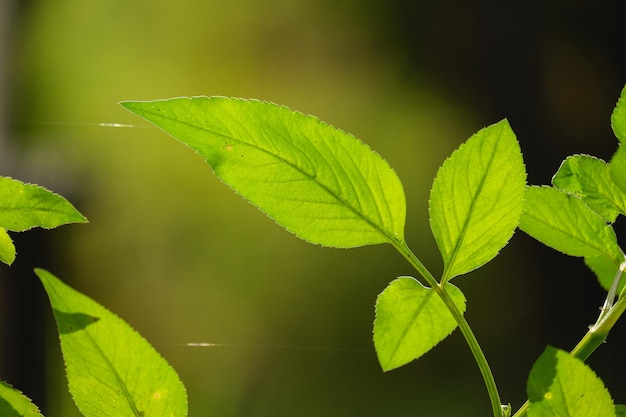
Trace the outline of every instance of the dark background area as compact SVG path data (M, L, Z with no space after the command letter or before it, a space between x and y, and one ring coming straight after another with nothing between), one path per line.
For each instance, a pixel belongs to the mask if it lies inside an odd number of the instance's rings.
M111 96L92 94L102 102L205 94L236 95L272 100L318 116L358 136L391 161L406 186L409 206L409 227L427 234L426 203L430 182L446 155L479 128L507 117L522 144L530 184L547 184L566 155L584 152L608 160L618 145L610 129L610 115L626 79L626 58L622 23L625 9L619 1L470 2L456 1L427 2L305 1L302 9L276 0L266 10L240 1L230 6L223 44L232 51L217 62L222 72L212 73L211 61L186 59L198 51L171 38L197 25L218 25L214 13L227 6L183 2L175 6L200 15L197 22L160 22L166 6L143 2L88 11L64 1L56 21L69 27L74 20L128 34L112 40L111 54L87 39L74 50L39 50L45 43L37 31L53 8L50 1L5 2L2 77L2 174L38 182L68 197L91 221L91 225L14 236L19 255L14 266L1 268L0 377L24 391L50 416L66 415L54 394L65 389L59 366L46 365L58 355L46 299L31 272L36 265L49 268L131 322L178 369L190 392L191 415L321 415L411 415L424 409L424 415L477 415L489 406L476 369L459 333L407 368L382 375L372 354L235 348L206 353L169 346L173 338L191 342L195 328L236 344L347 347L369 351L374 298L394 276L412 273L388 247L334 252L301 244L221 188L202 164L186 169L181 151L155 131L122 131L52 126L44 123L121 122L140 123L117 109L103 111L71 102L92 89L108 90ZM455 281L468 297L468 315L500 385L502 399L520 405L529 368L547 344L570 350L594 320L605 295L581 260L567 258L518 233L496 262ZM155 167L166 172L188 169L224 208L205 203L193 188L177 197L199 207L194 211L166 197L191 177L155 178L154 199L144 198L149 207L161 206L165 214L144 228L118 211L121 207L141 218L144 208L109 203L119 182L103 180L110 171L125 173L148 184ZM617 402L626 403L622 388L624 325L618 323L607 343L588 361L605 382ZM197 285L201 268L230 273L229 279L212 278L210 289L227 300L221 308L186 297L207 288ZM162 239L193 255L200 244L215 252L215 260L200 253L167 265L157 260ZM234 302L240 302L246 318L258 308L268 332L238 331ZM187 227L180 215L195 218L209 206L218 223L236 215L241 229L218 230L207 220ZM185 308L178 319L157 318L155 308L172 315L184 304L194 305L198 315L232 323L223 328L194 322ZM177 222L191 234L204 227L215 240L197 242L177 229L154 232L165 223ZM255 44L244 50L230 36L256 23L259 27ZM220 255L240 250L258 254L245 259L259 279L244 283L243 260ZM414 232L412 245L426 247L424 257L438 265L432 238ZM216 387L199 378L191 369L204 369L219 381L228 373L233 380ZM340 288L334 277L375 275ZM125 72L137 76L127 84L106 75ZM95 244L112 224L120 227L112 231L103 248ZM140 154L143 145L157 141L164 149ZM105 166L99 171L89 166L96 153ZM137 192L128 191L119 198L145 200ZM129 235L137 235L137 246L123 246ZM281 282L272 291L258 282ZM232 72L233 81L220 82L220 75ZM302 277L291 285L283 281L293 274ZM84 34L68 32L69 44ZM138 156L156 161L140 167ZM115 54L123 64L106 63ZM147 38L132 50L129 42ZM99 70L89 79L90 63ZM364 80L357 90L351 78ZM229 293L250 295L244 301ZM183 81L190 69L199 73ZM618 238L625 227L617 222ZM410 184L418 173L424 180Z

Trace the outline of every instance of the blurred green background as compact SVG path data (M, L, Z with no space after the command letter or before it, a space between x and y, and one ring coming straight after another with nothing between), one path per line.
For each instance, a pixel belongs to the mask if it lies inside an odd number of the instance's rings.
M408 206L407 241L435 273L442 269L428 226L427 197L436 170L453 149L480 128L507 116L519 137L532 183L548 183L563 157L579 151L608 158L616 147L608 118L626 78L617 1L516 3L450 1L437 2L292 0L172 1L154 0L35 0L3 3L4 47L2 107L2 174L41 184L68 197L91 222L17 236L18 261L2 275L1 378L13 383L41 405L47 417L79 415L68 396L52 316L31 268L43 266L124 318L155 346L178 371L189 392L190 416L433 416L488 415L487 395L467 347L457 332L418 362L384 375L376 362L371 333L376 295L395 277L413 273L404 260L387 245L338 251L309 245L288 234L218 181L198 155L119 107L117 102L191 95L223 95L269 100L315 116L359 137L389 161L404 183ZM570 349L596 316L603 294L583 264L546 250L520 233L494 262L456 281L469 299L467 315L491 363L504 400L518 406L525 398L525 379L532 363L548 343ZM610 345L593 364L618 400L626 401L618 377L626 368L619 360L620 335L612 336ZM224 343L222 347L186 347L187 342ZM133 124L132 128L103 127L100 123Z

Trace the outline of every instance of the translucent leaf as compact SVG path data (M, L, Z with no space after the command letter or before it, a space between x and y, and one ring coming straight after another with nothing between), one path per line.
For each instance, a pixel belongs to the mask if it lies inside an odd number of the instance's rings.
M554 186L580 198L593 210L601 216L608 222L613 223L619 213L626 214L626 194L614 182L611 177L608 164L600 159L586 155L573 155L564 160L552 181Z
M626 142L626 88L625 86L621 93L621 97L620 97L616 106L612 114L611 120L612 126L614 133L620 142Z
M183 417L187 415L187 401L185 388L174 370L152 347L149 343L121 319L88 297L74 290L45 270L37 269L37 273L48 295L58 327L70 391L77 406L85 417Z
M495 257L511 238L517 226L523 208L526 176L522 155L516 138L507 121L503 120L478 132L456 150L445 162L437 173L430 196L430 206L431 228L444 260L444 283L449 278L466 273L483 265Z
M4 228L0 228L0 261L10 266L14 261L16 257L16 250L12 240Z
M33 404L30 399L25 396L19 391L3 381L0 381L0 416L5 417L43 417L38 408L38 407Z
M615 407L612 399L602 382L588 366L578 359L563 351L554 348L548 347L533 366L529 378L527 388L530 405L527 413L528 417L587 417L592 416L615 417Z
M219 178L281 225L301 238L310 242L333 247L352 247L389 242L404 242L405 197L400 180L385 160L357 139L314 118L267 102L215 97L196 97L146 102L123 102L124 107L148 120L191 148L205 158Z
M549 247L571 256L586 257L597 257L601 256L611 259L619 263L623 260L623 255L617 243L616 236L612 227L606 224L602 218L585 204L582 200L556 188L531 186L526 193L526 201L523 213L520 220L520 229Z
M427 352L444 339L457 327L456 321L439 296L430 288L425 287L412 277L401 277L391 282L388 286L379 296L376 303L376 316L374 324L374 342L379 361L384 371L388 371L404 365L418 358ZM460 311L465 312L465 297L458 288L450 284L446 284L445 288Z
M0 227L8 230L18 232L30 229L34 227L40 227L48 229L54 228L67 223L83 223L87 222L86 218L81 214L64 198L39 186L25 183L6 177L0 177Z

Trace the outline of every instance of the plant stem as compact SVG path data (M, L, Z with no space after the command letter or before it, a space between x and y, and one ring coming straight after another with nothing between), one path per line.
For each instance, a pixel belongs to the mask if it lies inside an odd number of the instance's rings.
M409 262L425 280L429 286L433 289L442 300L456 321L473 355L483 377L489 396L494 417L502 417L502 407L500 398L494 378L486 358L470 326L466 320L463 314L456 306L454 302L445 289L445 283L439 284L434 277L416 256L412 252L405 242L394 242L394 246Z
M603 311L595 324L590 327L588 331L575 347L570 352L571 355L583 361L587 360L595 350L601 346L606 339L610 331L626 309L626 296L623 290L619 297L617 302L607 311ZM521 417L525 416L530 403L527 400L512 417Z

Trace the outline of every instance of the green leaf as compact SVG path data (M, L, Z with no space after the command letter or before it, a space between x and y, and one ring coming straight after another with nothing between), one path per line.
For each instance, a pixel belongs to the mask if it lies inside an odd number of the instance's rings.
M281 225L304 240L326 246L346 248L380 243L404 241L405 197L400 180L385 160L357 139L314 118L267 102L216 97L197 97L145 102L125 102L121 105L151 122L190 147L207 160L219 178Z
M0 416L5 417L43 417L38 408L38 407L33 404L30 399L23 395L22 393L5 382L0 381Z
M620 142L626 142L626 85L621 93L621 95L612 114L611 121L613 131L616 136Z
M601 381L590 368L581 361L564 351L548 347L533 366L529 378L527 388L530 405L528 412L528 417L587 417L591 416L612 417L616 416L612 398Z
M49 229L68 223L83 223L87 222L86 218L79 213L66 199L40 186L25 183L6 177L0 177L0 227L10 231L19 232L38 227Z
M621 250L617 244L616 236L612 227L606 224L602 218L585 204L582 200L556 188L531 186L527 190L524 211L520 220L520 229L549 247L571 256L584 257L593 257L604 256L619 263L624 259Z
M14 261L16 257L16 250L12 240L4 228L0 228L0 261L10 266Z
M522 155L516 138L507 121L503 120L478 132L456 150L445 162L438 172L434 182L430 197L430 221L432 231L444 260L444 282L453 277L466 273L483 265L495 257L511 238L517 226L523 208L526 176Z
M386 289L379 295L376 304L376 316L374 324L374 342L379 361L384 371L388 371L404 365L418 358L427 352L444 339L457 327L456 321L443 302L433 289L425 287L412 277L400 277L390 283ZM459 289L451 284L446 284L445 289L461 312L465 312L465 297Z
M626 193L626 149L621 143L616 152L613 156L611 160L609 165L610 173L612 179L616 185L620 188L623 193Z
M615 407L616 417L626 417L626 406L622 405L616 405Z
M599 256L597 257L585 257L584 259L585 263L594 273L597 277L599 282L604 289L608 291L612 284L620 265L620 263L613 259L611 259L605 256ZM626 280L621 279L617 291L618 295L626 284Z
M603 217L606 222L614 223L618 214L626 214L626 194L614 182L611 177L609 166L606 162L594 157L586 155L574 155L565 159L552 180L554 186L573 195L582 199L590 208Z
M74 290L45 270L37 269L37 273L49 297L59 331L61 346L66 368L70 391L76 404L85 417L182 417L187 415L187 401L185 388L173 368L135 331L121 319L88 297Z

